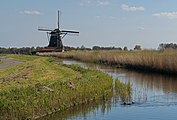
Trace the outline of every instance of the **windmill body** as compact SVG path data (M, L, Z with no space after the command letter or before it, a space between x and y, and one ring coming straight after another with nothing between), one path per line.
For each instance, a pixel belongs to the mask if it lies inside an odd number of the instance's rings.
M47 29L43 29L39 28L38 30L40 31L44 31L47 32L47 35L50 36L49 43L50 44L46 47L38 49L36 52L62 52L64 49L63 42L62 44L62 39L68 34L78 34L80 33L76 31L66 30L60 30L59 19L59 13L60 13L58 10L58 26L57 28L53 30Z
M63 48L62 40L61 39L61 35L57 32L59 31L55 30L51 32L50 33L50 39L48 47L52 47Z

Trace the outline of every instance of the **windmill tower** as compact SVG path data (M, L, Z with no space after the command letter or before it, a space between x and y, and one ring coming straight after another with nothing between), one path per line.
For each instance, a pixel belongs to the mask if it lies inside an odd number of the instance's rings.
M39 52L55 52L53 51L58 52L62 52L64 49L63 42L62 44L62 39L68 34L79 34L79 32L77 31L65 30L61 30L60 27L60 20L59 22L60 15L60 11L58 11L58 25L56 29L52 29L54 30L48 29L38 28L39 31L46 31L48 36L50 36L49 44L48 46L43 48L39 50L36 51Z

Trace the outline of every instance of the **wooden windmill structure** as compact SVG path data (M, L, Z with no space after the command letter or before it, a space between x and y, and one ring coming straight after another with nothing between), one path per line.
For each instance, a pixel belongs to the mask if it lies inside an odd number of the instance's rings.
M79 34L79 32L78 31L66 30L61 30L60 27L60 20L59 22L60 16L60 11L58 11L58 24L57 28L52 30L50 29L48 29L38 28L39 31L46 31L47 33L47 34L49 41L49 45L46 47L42 48L36 51L39 52L62 52L64 49L63 42L62 44L62 39L68 34ZM50 40L49 38L50 36Z

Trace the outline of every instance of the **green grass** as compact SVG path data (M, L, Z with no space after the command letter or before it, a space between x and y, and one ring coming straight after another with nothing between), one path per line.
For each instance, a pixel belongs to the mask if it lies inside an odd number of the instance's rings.
M11 119L15 120L20 119L32 119L40 117L57 111L61 111L73 106L84 103L86 103L92 100L105 99L108 97L112 96L112 78L106 74L100 71L96 70L82 68L76 65L65 65L55 62L55 59L51 57L25 56L27 55L7 55L2 57L17 59L24 62L20 64L6 68L0 69L0 119Z
M12 58L22 61L30 61L40 58L37 56L23 55L9 54L1 56L5 58Z

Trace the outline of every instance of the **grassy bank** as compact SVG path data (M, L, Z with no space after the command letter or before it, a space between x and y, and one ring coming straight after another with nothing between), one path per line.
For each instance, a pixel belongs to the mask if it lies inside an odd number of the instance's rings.
M144 50L140 51L76 51L60 53L41 53L38 55L51 56L55 56L63 58L72 58L72 59L84 61L89 62L99 63L104 64L113 65L117 67L124 67L134 69L142 70L147 71L164 73L171 74L176 74L177 72L177 51L175 50L156 51L152 50Z
M92 100L105 99L108 97L112 96L112 78L106 74L103 73L97 70L86 69L78 66L72 65L65 65L55 62L54 58L48 57L27 56L19 55L9 55L4 57L17 59L23 61L23 63L13 66L1 69L0 70L0 119L34 119L57 111L61 111L73 106L84 103L86 103Z

